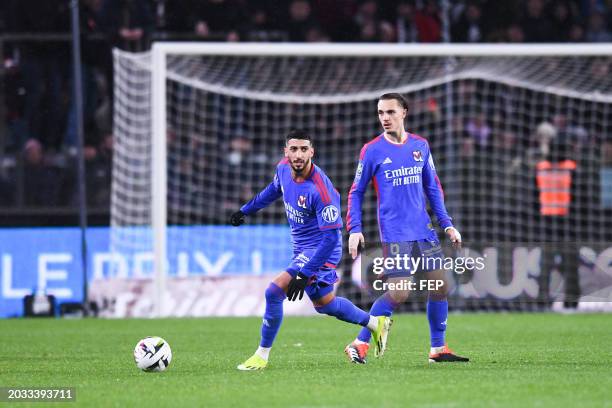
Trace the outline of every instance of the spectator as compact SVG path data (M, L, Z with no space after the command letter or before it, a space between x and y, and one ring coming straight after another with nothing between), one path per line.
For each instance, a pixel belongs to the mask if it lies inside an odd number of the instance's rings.
M564 146L573 149L574 153L576 149L586 143L588 138L588 131L582 126L572 124L566 115L562 114L556 114L553 118L553 125L555 126L557 133L557 137Z
M309 28L306 34L306 42L330 42L331 40L329 36L324 32L323 32L321 28L317 26L312 26L314 27Z
M276 17L273 4L268 1L249 2L249 10L250 22L240 37L250 41L266 41L282 39L286 40L287 38L280 35L281 32L279 22L281 19Z
M365 1L360 6L355 18L355 22L359 28L360 33L358 39L362 42L397 42L397 35L395 26L388 21L381 18L380 15L380 10L376 1Z
M378 32L379 21L378 10L378 6L377 1L367 0L360 4L354 18L354 20L359 30L358 41L365 42L375 42L379 41Z
M113 134L106 134L102 139L101 143L97 147L89 146L85 147L85 152L87 179L87 201L89 205L100 208L108 207L110 203L111 173L112 169L113 143Z
M469 2L459 17L459 19L452 25L451 38L453 42L468 43L473 43L482 42L486 35L484 27L484 22L482 18L482 10L479 4L475 2Z
M572 29L576 23L576 16L577 12L575 9L575 4L571 3L568 1L555 1L552 6L552 23L551 40L557 42L565 42L570 41L570 37L572 32Z
M533 137L533 145L526 150L524 165L531 169L535 167L536 163L548 157L550 153L550 146L557 136L557 130L553 124L547 121L543 121L537 126L534 139Z
M415 21L415 13L416 11L413 3L409 1L401 1L397 7L397 16L395 20L395 24L399 43L414 43L419 41L419 36Z
M15 182L16 178L14 173L15 167L15 163L14 156L1 155L2 165L0 168L0 206L13 206L15 199Z
M186 31L190 25L189 17L191 10L190 5L187 1L157 0L155 2L156 29L171 35Z
M486 22L487 30L485 42L505 42L507 37L508 27L519 20L522 5L524 4L524 0L506 0L504 1L485 1L480 3L483 14L483 20Z
M191 3L192 23L196 36L202 39L223 39L227 41L237 41L241 38L238 29L239 25L243 22L246 17L242 13L243 8L237 1L227 0L196 0Z
M609 84L606 86L611 86L612 79L611 75L612 65L612 60L604 58L597 58L591 62L590 68L590 72L593 79L595 83L600 84Z
M109 34L110 41L113 46L121 49L135 52L144 51L148 49L150 45L151 36L154 25L154 18L148 2L145 0L104 0L101 13L101 18L104 25Z
M603 13L599 11L595 11L589 18L586 34L586 40L589 42L612 42L612 33L607 29L605 17Z
M220 190L228 192L224 202L220 203L222 210L228 212L239 203L252 196L253 192L253 186L257 181L258 175L265 174L270 160L263 150L266 146L256 145L249 137L242 135L238 135L231 139L230 144L223 150L227 150L222 155L222 160L216 168L223 176L222 184L219 186ZM240 186L235 185L237 180L240 180Z
M329 34L331 40L337 42L349 42L358 37L359 29L353 18L357 8L357 0L312 0L313 14L324 32Z
M368 23L373 23L379 20L378 9L378 3L373 0L367 0L362 2L359 6L354 18L358 25L362 26Z
M553 29L549 18L545 15L544 0L528 0L522 17L520 23L522 29L525 35L525 42L546 42L551 41Z
M441 42L441 21L439 13L440 12L436 1L432 0L428 0L422 9L417 11L415 18L415 22L418 33L419 42L429 43L432 42Z
M26 140L35 136L47 146L59 147L61 143L63 110L62 96L69 60L69 49L65 43L56 42L25 41L19 44L19 49L21 57L20 65L24 80L25 96L24 116L25 132L19 138L22 143ZM13 14L10 29L14 31L20 31L39 34L48 33L67 33L69 29L67 2L62 0L21 0L14 3Z
M474 140L475 145L479 148L483 149L488 147L490 143L491 129L486 122L486 117L484 113L479 113L474 117L468 120L466 127L466 131L470 138Z
M601 155L603 161L602 163L603 165L608 167L612 167L612 139L610 140L606 140L603 142L603 146L602 150Z
M25 144L23 151L24 167L24 204L27 206L55 206L60 204L59 190L59 186L61 182L60 176L54 167L50 166L42 145L37 139L29 139Z
M580 23L574 23L570 28L568 38L568 42L577 43L586 41L585 35L585 31L583 27Z
M512 43L521 43L525 41L525 35L523 29L519 24L515 23L512 23L506 30L506 41Z
M379 37L381 42L391 43L392 42L397 42L397 37L396 33L395 28L392 24L385 20L384 20L379 23L378 31L379 29Z
M289 4L288 15L284 28L288 33L288 37L290 41L299 42L303 42L307 40L307 35L310 30L317 26L312 14L311 4L306 0L294 0Z

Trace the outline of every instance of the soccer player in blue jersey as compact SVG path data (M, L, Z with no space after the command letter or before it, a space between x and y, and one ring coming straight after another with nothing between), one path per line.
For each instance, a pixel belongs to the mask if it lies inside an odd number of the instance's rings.
M293 258L287 269L274 278L265 292L266 307L261 328L261 342L254 355L238 366L238 370L256 370L266 368L270 350L283 320L283 302L286 297L289 301L302 300L304 292L309 296L317 312L335 317L340 320L361 325L374 337L376 356L382 356L385 350L390 321L389 317L369 315L345 298L334 296L333 285L338 279L335 269L342 255L340 195L322 170L311 161L314 151L310 138L304 131L292 130L286 138L285 157L277 166L273 181L263 190L231 216L230 223L236 227L244 223L245 216L256 212L282 197L291 231L293 246Z
M444 197L427 141L423 138L405 131L404 124L408 106L406 101L398 92L381 95L378 104L378 116L384 132L362 147L355 178L349 193L347 219L347 228L349 232L349 251L355 260L359 247L364 245L361 217L362 201L368 184L371 180L377 193L379 230L384 256L395 253L401 256L418 257L428 280L437 280L445 282L438 290L430 290L427 305L427 315L430 327L431 344L429 362L445 362L468 361L468 359L454 354L445 343L445 335L448 311L446 273L441 268L443 262L431 262L442 258L441 246L426 209L426 197L439 222L455 247L461 244L461 235L454 227L444 205ZM390 316L398 305L407 299L410 290L389 290L377 299L371 309L370 314ZM370 341L370 332L362 330L354 341L346 347L345 352L353 363L365 363ZM396 268L386 274L389 283L401 282L416 272L408 269L400 270Z

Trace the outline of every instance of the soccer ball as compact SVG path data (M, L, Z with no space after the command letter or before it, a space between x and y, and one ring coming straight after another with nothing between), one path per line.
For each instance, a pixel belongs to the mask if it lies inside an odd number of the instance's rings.
M142 370L147 372L158 371L165 371L172 359L172 352L168 343L163 338L154 336L156 337L146 337L138 342L134 350L134 359L137 367Z

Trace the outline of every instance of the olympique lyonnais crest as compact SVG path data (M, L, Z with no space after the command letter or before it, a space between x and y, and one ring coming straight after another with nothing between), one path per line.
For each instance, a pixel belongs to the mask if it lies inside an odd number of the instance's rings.
M415 161L419 161L422 162L423 160L421 151L413 151L413 157Z
M298 204L297 202L298 207L300 207L306 209L306 197L302 195L301 194L298 198Z

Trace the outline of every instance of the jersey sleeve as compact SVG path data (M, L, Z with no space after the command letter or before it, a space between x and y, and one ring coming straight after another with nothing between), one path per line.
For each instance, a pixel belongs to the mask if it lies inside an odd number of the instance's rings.
M423 167L423 186L425 194L429 201L431 207L438 220L440 227L444 229L453 226L451 218L448 214L444 204L444 193L438 176L436 172L433 158L428 146L427 151L426 163Z
M277 169L273 180L266 188L256 195L247 203L241 207L241 211L245 214L248 215L252 214L266 207L276 200L282 196L282 190L280 182L279 174Z
M343 226L341 214L340 194L335 190L331 184L326 184L322 179L318 173L313 177L316 188L316 192L313 203L315 208L318 224L320 230L337 229Z
M300 271L305 275L310 277L318 271L327 261L340 241L341 234L338 229L330 229L324 231L316 251L310 259Z
M367 149L367 145L362 148L360 154L360 158L358 163L354 180L348 195L347 224L347 230L352 233L362 232L362 206L363 198L369 182L373 174L373 163L371 158L371 154Z

